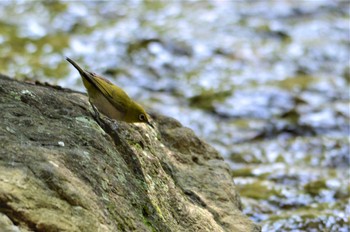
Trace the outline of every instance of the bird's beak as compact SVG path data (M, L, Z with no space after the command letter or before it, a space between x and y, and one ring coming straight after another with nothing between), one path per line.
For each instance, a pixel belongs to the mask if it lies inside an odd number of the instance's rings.
M152 125L149 121L145 122L151 127L154 129L155 129L153 125L153 123Z

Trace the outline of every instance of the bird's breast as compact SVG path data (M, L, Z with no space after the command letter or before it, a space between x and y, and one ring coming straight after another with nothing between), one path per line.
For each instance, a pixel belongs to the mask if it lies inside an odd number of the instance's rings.
M97 109L103 114L112 119L119 120L123 120L124 116L124 113L117 110L108 100L102 93L96 91L92 94L89 93L90 100Z

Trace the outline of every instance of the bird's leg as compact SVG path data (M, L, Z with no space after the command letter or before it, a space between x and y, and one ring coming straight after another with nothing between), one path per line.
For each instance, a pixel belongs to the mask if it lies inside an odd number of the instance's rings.
M100 120L101 120L100 115L100 114L97 109L93 104L89 98L89 103L90 103L94 112L93 116L98 123L99 125L103 125Z
M106 124L104 121L104 124L101 120L100 114L98 110L93 104L89 98L89 103L90 103L93 109L93 112L94 110L93 116L99 125L103 128L107 127L106 126ZM112 124L109 125L112 125L112 128L115 132L118 128L118 125L116 121L112 120L107 117L104 118Z

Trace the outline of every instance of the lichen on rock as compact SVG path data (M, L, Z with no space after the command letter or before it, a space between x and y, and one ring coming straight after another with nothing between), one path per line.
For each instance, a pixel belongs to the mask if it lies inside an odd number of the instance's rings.
M242 214L240 200L230 175L229 169L219 154L210 146L198 138L190 129L182 127L176 120L156 114L151 114L155 129L142 124L131 124L111 121L103 117L100 125L93 119L87 97L75 91L36 84L16 81L4 76L0 76L0 105L1 109L0 140L0 227L7 231L241 231L260 231L259 227Z

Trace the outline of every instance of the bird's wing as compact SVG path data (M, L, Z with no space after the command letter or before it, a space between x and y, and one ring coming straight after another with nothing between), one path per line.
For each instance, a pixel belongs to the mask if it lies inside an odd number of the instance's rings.
M79 72L83 79L84 79L92 85L101 92L104 97L117 109L120 113L125 114L127 110L127 107L131 101L127 94L120 88L114 85L109 81L99 76L94 73L84 70L73 60L67 57L66 60L72 64Z
M93 78L90 79L94 82L94 84L98 89L106 98L113 106L115 106L118 111L125 114L130 100L129 96L120 88L109 81L92 73L93 77ZM106 89L106 84L109 85Z

